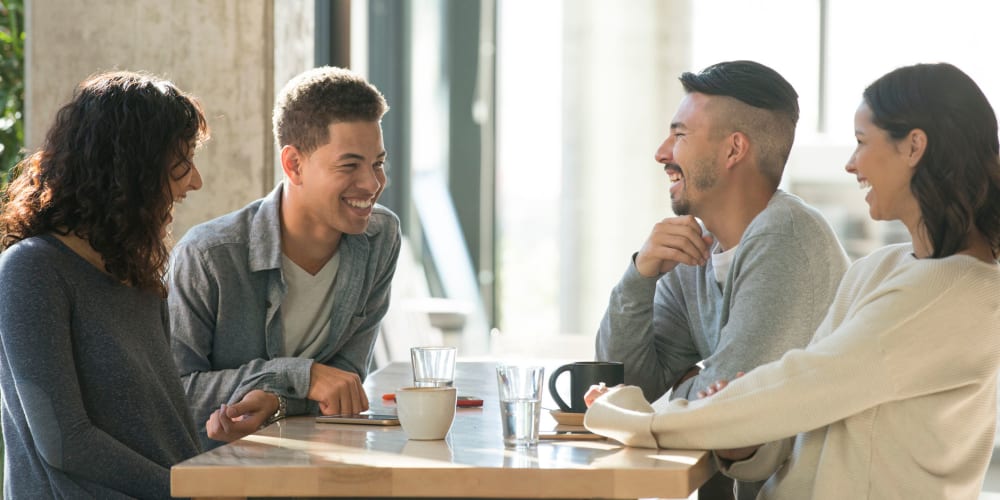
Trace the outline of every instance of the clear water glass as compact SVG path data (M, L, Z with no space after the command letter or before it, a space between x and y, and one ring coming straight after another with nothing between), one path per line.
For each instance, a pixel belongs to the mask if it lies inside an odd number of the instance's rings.
M453 387L457 348L453 347L412 347L411 352L411 358L414 386L419 387Z
M537 446L542 397L543 393L544 370L542 366L500 364L496 367L503 437L505 448L531 448Z

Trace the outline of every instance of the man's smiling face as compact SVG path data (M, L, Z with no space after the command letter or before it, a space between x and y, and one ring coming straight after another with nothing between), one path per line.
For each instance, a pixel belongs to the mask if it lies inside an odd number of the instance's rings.
M716 139L713 135L711 115L706 109L712 97L699 93L688 93L681 102L670 126L670 134L657 151L655 155L656 161L664 165L664 169L671 183L670 192L673 212L677 215L697 215L698 206L705 198L706 193L715 185L718 178L718 163L716 159Z

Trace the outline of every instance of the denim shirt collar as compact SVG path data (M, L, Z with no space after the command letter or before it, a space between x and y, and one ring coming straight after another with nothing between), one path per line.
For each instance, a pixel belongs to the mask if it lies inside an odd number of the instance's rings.
M249 241L256 243L249 245L249 262L252 272L274 269L280 269L282 264L280 211L284 182L279 182L277 186L264 198L251 224ZM368 245L368 239L377 235L383 227L379 224L369 224L363 236L359 235L343 234L341 240L341 249L351 247L350 254L359 253L367 255ZM342 256L342 266L344 260Z
M277 186L263 199L259 208L255 215L251 224L249 242L255 242L249 245L249 264L252 272L281 268L281 239L280 208L283 190L284 182L279 182Z

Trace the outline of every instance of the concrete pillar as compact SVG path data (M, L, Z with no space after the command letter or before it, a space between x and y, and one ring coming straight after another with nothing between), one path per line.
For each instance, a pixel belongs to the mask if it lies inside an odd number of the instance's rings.
M560 250L560 332L594 334L607 304L609 292L626 268L631 254L639 249L656 221L671 215L668 183L661 168L654 160L654 152L669 132L669 122L684 92L677 78L682 72L691 70L690 2L664 2L653 0L631 1L626 5L598 0L575 0L564 3L563 160Z
M26 16L27 49L26 72L26 144L29 150L39 147L57 109L69 99L76 84L91 74L112 69L142 70L170 79L182 89L196 95L203 105L214 137L195 158L204 179L204 187L176 209L173 236L178 240L190 226L236 209L269 191L276 181L275 155L271 127L271 113L275 91L293 74L312 66L313 0L107 0L99 2L80 2L73 0L28 0Z

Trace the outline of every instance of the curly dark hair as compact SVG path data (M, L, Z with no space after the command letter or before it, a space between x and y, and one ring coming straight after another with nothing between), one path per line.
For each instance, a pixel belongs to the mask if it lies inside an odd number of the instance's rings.
M970 230L977 228L990 243L995 257L1000 249L1000 141L997 118L993 108L977 84L961 70L947 63L919 64L896 69L876 80L863 93L864 101L872 111L874 124L898 141L915 129L923 130L927 137L927 145L910 182L910 188L918 202L924 227L932 244L932 258L947 257L967 248Z
M305 154L309 154L329 142L329 124L358 121L378 122L389 108L384 96L372 85L363 78L347 69L325 66L308 70L291 79L280 92L273 111L273 132L280 148L290 144Z
M9 184L0 201L0 249L5 249L24 239L45 233L72 234L86 241L101 255L107 272L121 283L166 295L163 279L169 252L162 233L173 204L169 181L182 178L192 168L191 157L194 148L209 137L209 130L201 106L195 98L177 89L171 82L143 73L117 71L91 76L78 86L71 101L59 110L41 149L23 160L15 170L16 178Z

